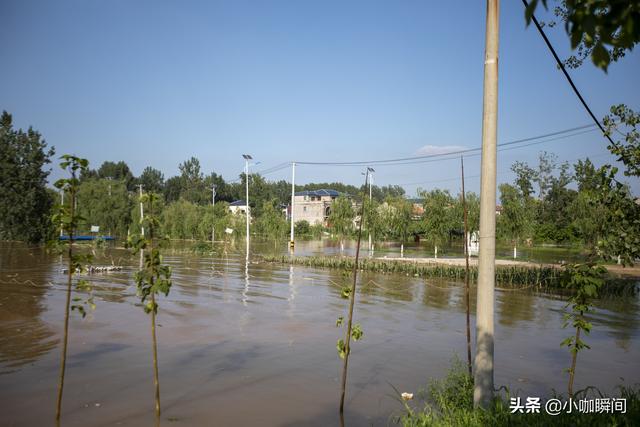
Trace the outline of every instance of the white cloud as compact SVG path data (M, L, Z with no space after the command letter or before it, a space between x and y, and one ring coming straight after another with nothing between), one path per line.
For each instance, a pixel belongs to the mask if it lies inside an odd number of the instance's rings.
M455 145L440 146L432 145L425 145L417 150L416 155L437 155L444 154L461 151L467 149L467 147Z

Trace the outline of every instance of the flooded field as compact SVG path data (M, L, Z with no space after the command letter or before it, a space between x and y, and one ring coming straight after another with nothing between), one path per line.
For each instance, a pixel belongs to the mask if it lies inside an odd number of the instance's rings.
M173 268L173 287L168 298L160 298L158 343L163 425L203 425L318 426L337 425L341 364L335 346L343 331L335 327L336 317L346 314L348 301L340 297L340 286L349 280L338 271L246 262L241 246L218 251L215 255L167 254L165 259ZM346 426L386 425L401 408L392 388L413 393L425 386L430 378L442 378L455 355L465 358L465 321L462 283L364 273L358 292L354 319L363 325L364 338L352 346L346 405ZM120 249L106 249L94 263L124 265L123 271L89 276L95 288L97 308L84 318L73 312L70 328L69 351L63 408L63 426L154 425L150 320L139 304L132 277L139 260ZM0 426L53 425L65 294L64 260L37 247L4 243L0 250ZM561 328L564 302L557 296L522 291L496 291L496 385L505 385L525 396L548 396L552 388L565 391L569 353L558 344L572 332ZM618 384L640 383L640 300L636 297L600 300L592 316L593 332L585 339L593 348L579 354L576 389L592 384L609 393ZM297 255L327 253L327 249L312 242L299 242ZM255 252L281 252L283 245L263 244Z

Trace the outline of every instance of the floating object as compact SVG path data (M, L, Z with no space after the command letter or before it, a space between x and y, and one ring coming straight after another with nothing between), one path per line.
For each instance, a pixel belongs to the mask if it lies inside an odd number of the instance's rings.
M84 272L89 274L98 273L103 273L116 271L120 271L124 268L121 266L93 266L87 265L83 271ZM64 268L63 270L62 268L62 273L67 274L69 270L67 269L69 268Z
M110 241L114 240L117 238L110 236L103 236L83 235L76 235L78 236L73 236L73 240L76 241L89 241L99 239ZM69 240L69 236L67 235L63 235L58 237L60 241L65 241Z
M235 231L234 230L230 228L226 228L225 231L225 233L230 234L231 234Z

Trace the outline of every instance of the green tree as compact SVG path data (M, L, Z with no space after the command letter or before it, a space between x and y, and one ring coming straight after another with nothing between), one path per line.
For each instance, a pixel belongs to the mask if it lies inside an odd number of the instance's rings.
M530 237L533 223L532 210L530 209L528 201L524 194L517 188L508 184L501 184L499 187L502 210L498 220L498 227L503 235L509 238L513 245L514 251L514 259L516 256L518 243L524 239Z
M296 221L294 225L294 232L296 236L307 236L311 234L311 227L308 221L304 220L300 220L302 221Z
M207 189L205 188L204 177L201 171L199 159L192 157L179 165L181 186L180 197L185 199L186 201L198 204L206 204L211 199L208 197Z
M79 213L83 218L79 225L81 230L88 231L91 225L100 226L101 233L122 236L126 235L131 223L132 202L124 180L98 179L87 179L80 183L77 196Z
M343 195L339 195L333 202L331 206L331 211L328 220L329 226L334 234L339 238L342 252L344 247L344 239L350 234L353 229L353 222L355 214L352 205L351 200Z
M211 237L212 228L215 228L216 241L223 239L226 236L225 229L232 226L232 215L229 211L228 202L216 202L215 207L212 207L211 205L200 207L201 213L202 211L198 227L198 238L204 240L209 240Z
M618 259L625 265L632 265L640 256L640 207L631 193L628 186L616 180L617 168L606 165L599 169L600 182L595 194L597 198L597 202L603 206L603 216L599 219L604 228L603 237L600 241L596 253L601 257L609 260Z
M114 162L110 161L105 161L97 171L98 178L117 180L124 180L126 186L129 191L133 191L135 187L134 177L128 165L123 161Z
M167 296L172 285L171 278L171 267L163 263L159 248L163 241L156 241L160 223L155 208L155 202L159 200L158 195L151 193L142 196L142 202L145 208L145 215L141 225L145 228L147 237L139 236L133 237L129 243L133 248L134 254L140 251L144 253L144 261L142 269L136 273L134 278L137 285L137 291L144 308L145 313L151 313L151 329L153 352L153 360L155 395L155 408L158 425L161 412L157 349L156 324L156 318L158 307L156 300L156 295L163 294Z
M160 218L163 232L167 234L172 239L177 239L192 240L196 239L200 236L199 231L199 226L202 213L199 206L183 199L181 199L166 206L162 211Z
M516 161L511 167L511 171L516 174L516 184L520 190L523 195L528 198L533 194L533 183L535 182L537 174L526 162Z
M382 218L380 210L380 204L374 199L370 200L365 198L364 203L364 221L363 225L365 230L371 237L372 244L382 239L383 229Z
M0 186L0 240L22 240L32 242L44 241L53 230L50 218L50 212L53 202L46 188L46 181L50 171L42 170L54 154L54 148L47 149L47 145L38 132L30 128L26 132L13 129L12 116L3 110L0 120Z
M631 51L640 40L640 32L637 24L640 20L640 0L591 0L587 1L561 0L555 9L555 13L564 23L565 30L571 41L571 49L577 50L577 54L570 57L564 64L574 68L579 67L586 58L590 57L596 66L606 71L610 63L623 57L627 51ZM525 12L525 17L528 25L539 2L538 0L531 0ZM542 0L543 5L547 8L548 0Z
M137 180L137 184L142 184L143 188L146 192L162 193L164 189L164 176L162 172L150 166L147 166Z
M283 214L276 206L279 203L275 199L270 202L264 201L261 211L261 215L255 219L255 226L258 233L271 238L278 239L286 236L288 228L287 222Z
M55 187L68 194L69 202L64 205L60 205L57 211L53 216L54 223L62 225L63 230L68 238L67 242L68 246L68 259L65 313L63 333L63 342L57 398L56 415L56 422L59 423L61 417L62 401L66 367L66 360L68 344L68 333L70 309L76 309L80 311L84 318L85 312L83 304L77 304L71 305L72 283L74 274L81 271L83 264L90 261L90 255L83 256L74 253L74 238L79 223L82 219L75 209L77 192L80 183L78 177L80 172L87 169L88 160L69 155L63 155L60 167L69 172L71 178L56 180ZM76 289L81 291L90 289L86 280L79 280L76 284ZM81 302L81 297L73 298L73 302ZM88 303L93 304L91 298Z
M625 166L624 174L627 176L640 176L640 133L637 128L640 123L640 114L634 111L622 104L611 107L611 114L604 117L603 121L607 135L612 138L612 143L607 147ZM614 131L624 136L624 140L617 139Z
M571 264L566 266L562 279L564 286L574 292L565 307L564 323L563 327L572 326L575 330L575 334L562 341L561 346L567 346L570 350L572 357L571 367L568 370L569 374L568 391L569 397L573 397L573 386L576 369L577 355L581 350L590 348L581 337L581 333L588 334L591 330L592 326L585 316L586 313L593 311L592 306L592 301L598 297L598 292L604 282L605 268L591 263L583 264ZM571 306L571 311L566 309Z
M164 197L166 202L169 203L179 200L181 196L183 187L182 180L180 176L175 176L170 178L165 182L164 191Z
M438 255L438 247L442 245L450 237L450 232L458 227L458 218L456 218L453 199L448 190L441 190L437 189L429 192L421 191L420 195L423 199L424 213L423 224L428 240L434 244L434 255L436 259Z

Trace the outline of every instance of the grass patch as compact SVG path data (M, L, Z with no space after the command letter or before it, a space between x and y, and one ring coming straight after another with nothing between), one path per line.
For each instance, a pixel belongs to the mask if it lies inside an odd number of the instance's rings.
M512 289L523 289L533 288L540 291L563 291L561 284L561 277L563 270L555 267L535 265L537 266L496 266L496 283L498 287ZM402 261L373 259L364 258L359 261L359 267L361 271L370 271L384 274L395 273L413 277L451 279L449 280L461 281L465 278L465 266L448 265L433 263L418 263ZM351 257L320 257L316 256L300 257L286 255L272 256L265 255L260 258L266 262L289 264L320 268L329 268L349 271L353 270L355 260ZM632 280L623 280L609 275L600 291L600 296L617 295L634 295L637 291L637 282ZM477 280L477 267L470 267L471 283Z
M439 427L476 426L600 426L640 426L640 388L624 387L620 386L618 398L626 398L626 413L581 413L575 409L570 413L562 412L555 416L547 413L544 408L545 398L541 397L540 413L511 413L509 402L511 397L507 391L502 395L496 397L491 408L487 410L473 409L473 381L466 371L466 366L456 359L444 380L431 381L427 392L420 392L425 404L419 408L413 408L399 397L405 408L402 415L395 417L394 422L405 427L418 427L435 426ZM595 388L589 388L576 394L574 401L582 399L608 398L599 392L594 393ZM563 396L552 394L551 398L563 400ZM522 403L526 402L526 397L522 397Z

